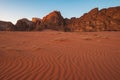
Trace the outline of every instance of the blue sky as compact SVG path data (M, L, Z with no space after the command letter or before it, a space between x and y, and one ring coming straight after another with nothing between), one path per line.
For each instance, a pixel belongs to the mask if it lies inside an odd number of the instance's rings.
M55 10L56 10L60 11L63 17L68 17L66 18L75 17L79 17L83 15L85 13L96 7L100 8L99 9L111 7L118 6L120 6L120 0L0 0L0 20L9 21L14 22L12 23L16 23L17 20L23 18L27 18L31 20L32 17L37 17L41 18L48 14L49 13Z

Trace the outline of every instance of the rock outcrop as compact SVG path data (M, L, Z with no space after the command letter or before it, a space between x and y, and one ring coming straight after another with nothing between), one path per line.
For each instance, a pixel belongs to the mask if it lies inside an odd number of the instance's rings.
M120 31L120 7L113 7L106 9L98 10L98 8L95 8L90 11L91 12L86 13L82 16L79 18L77 18L65 19L65 25L68 29L69 28L70 31Z
M37 18L32 18L32 21L29 21L29 20L25 18L18 20L15 26L16 27L12 27L14 26L12 23L8 22L0 22L0 30L10 30L23 31L27 31L40 30L38 31L45 29L49 29L65 31L86 31L84 32L91 31L120 31L120 6L116 7L113 7L106 9L107 8L99 10L98 8L95 8L90 11L87 13L86 13L82 16L78 18L74 17L73 17L70 19L64 18L66 19L64 19L59 11L54 11L47 15L48 16L43 17L43 19Z
M52 12L46 16L44 17L42 18L44 19L34 18L33 17L32 22L34 22L36 26L37 29L35 30L49 29L58 30L62 30L63 32L64 28L64 18L62 17L60 12L58 11L54 11Z
M42 19L38 18L34 18L36 17L32 18L32 21L35 25L34 30L40 31L44 29L45 29L43 25L42 24Z
M15 27L11 22L0 21L0 31L14 31Z
M16 26L16 30L19 31L32 31L33 30L35 26L33 22L28 20L29 19L24 18L19 20L18 20L15 26Z
M63 17L62 17L60 12L58 11L54 11L52 12L46 16L42 19L42 24L43 24L45 28L57 30L64 30L64 21Z

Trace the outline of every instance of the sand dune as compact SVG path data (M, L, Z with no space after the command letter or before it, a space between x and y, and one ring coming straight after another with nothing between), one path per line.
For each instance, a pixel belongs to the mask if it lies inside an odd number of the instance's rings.
M80 32L82 33L76 32L71 32L73 33L67 32L68 33L53 31L45 31L41 32L0 32L0 80L119 80L120 78L120 32Z

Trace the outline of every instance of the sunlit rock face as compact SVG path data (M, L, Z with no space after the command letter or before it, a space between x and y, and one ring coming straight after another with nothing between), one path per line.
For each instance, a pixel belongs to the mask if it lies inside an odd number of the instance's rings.
M120 30L120 6L118 7L112 7L107 9L103 9L99 11L99 14L97 19L99 19L100 18L103 23L104 21L105 27L106 30L111 30L109 31L113 30L111 31L116 30L114 31L119 30ZM98 17L101 16L103 17Z
M35 26L34 30L40 31L44 29L45 29L43 25L42 24L42 19L34 17L33 19L32 17L32 21L34 24L34 28Z
M60 12L58 11L54 11L50 13L42 19L42 24L43 24L45 28L57 30L63 30L64 28L64 21L63 17L62 17Z
M19 31L30 31L34 29L34 23L33 22L28 20L29 19L24 18L19 20L18 20L15 26L16 26L16 30Z
M62 17L60 12L58 11L54 11L50 13L44 17L42 18L44 19L37 18L33 17L35 18L32 18L32 22L34 23L36 28L34 29L37 30L49 29L56 30L67 31L67 28L65 28L65 19Z
M0 31L14 31L15 27L11 22L0 21Z
M86 25L89 26L91 26L93 31L104 31L108 30L106 31L112 30L113 31L120 30L120 7L112 7L114 8L103 9L99 11L98 11L94 9L92 10L88 13L87 12L87 16L85 15L83 16L83 20L84 22L88 22L90 23ZM87 20L86 17L89 17Z
M120 7L113 7L106 9L98 10L98 8L95 8L90 11L91 12L86 13L82 16L79 18L77 18L65 19L65 25L69 30L74 31L120 31Z
M42 18L44 19L36 18L32 18L32 22L35 23L35 28L36 26L35 30L39 30L48 29L58 30L62 30L63 32L64 28L64 18L62 17L60 12L58 11L54 11L50 13L46 16Z

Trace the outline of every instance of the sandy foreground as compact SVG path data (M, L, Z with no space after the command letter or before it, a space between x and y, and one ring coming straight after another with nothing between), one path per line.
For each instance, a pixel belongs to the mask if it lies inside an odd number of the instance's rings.
M120 80L120 32L65 32L61 32L46 30L47 31L37 32L0 32L0 80Z

